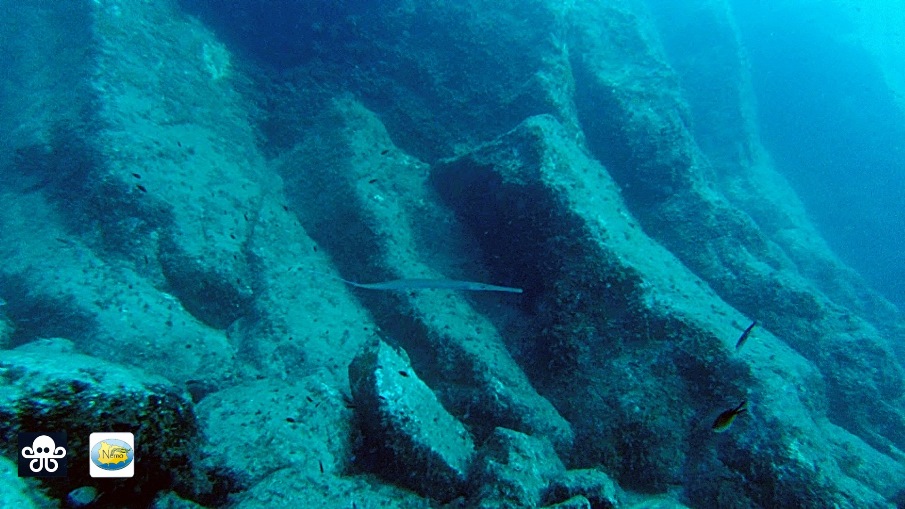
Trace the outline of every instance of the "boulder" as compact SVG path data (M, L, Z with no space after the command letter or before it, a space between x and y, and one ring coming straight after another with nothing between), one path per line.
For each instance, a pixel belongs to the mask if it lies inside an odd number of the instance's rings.
M463 492L474 451L473 441L465 426L446 411L430 388L414 372L405 353L395 351L382 341L375 341L366 346L349 367L349 376L354 404L364 435L365 443L372 447L370 462L379 465L380 473L424 496L443 501L451 500Z

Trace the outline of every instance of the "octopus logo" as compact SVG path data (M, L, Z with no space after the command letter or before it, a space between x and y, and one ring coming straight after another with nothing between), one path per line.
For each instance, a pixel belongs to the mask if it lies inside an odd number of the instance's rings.
M67 437L65 432L46 432L42 433L26 432L20 432L18 436L19 453L18 464L18 476L23 477L66 477L67 473L66 447L67 443Z

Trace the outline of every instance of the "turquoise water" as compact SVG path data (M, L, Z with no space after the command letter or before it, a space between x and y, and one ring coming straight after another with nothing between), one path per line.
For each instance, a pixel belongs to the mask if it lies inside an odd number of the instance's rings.
M905 11L893 3L711 1L304 1L112 0L58 2L0 1L0 394L0 498L11 507L646 507L755 508L900 507L905 503L905 263ZM127 465L91 464L106 433L108 442L128 448ZM51 454L32 450L50 438L63 470L37 469Z

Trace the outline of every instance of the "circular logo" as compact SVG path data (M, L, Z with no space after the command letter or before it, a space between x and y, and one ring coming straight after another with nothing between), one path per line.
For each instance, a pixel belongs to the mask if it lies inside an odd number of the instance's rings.
M134 450L124 441L117 439L104 439L97 443L90 451L90 458L93 464L102 469L110 471L120 470L131 464L134 458Z

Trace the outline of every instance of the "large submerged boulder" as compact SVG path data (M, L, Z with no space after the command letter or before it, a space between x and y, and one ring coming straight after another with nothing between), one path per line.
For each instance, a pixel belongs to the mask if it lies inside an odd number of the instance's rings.
M448 501L463 493L475 447L470 434L464 425L446 411L428 386L418 378L405 354L397 352L380 340L369 344L353 361L349 368L349 376L354 404L363 430L365 443L372 458L368 461L378 465L382 474L426 496L440 500Z
M54 498L64 498L74 486L91 486L108 501L125 500L149 503L161 490L173 490L188 498L208 502L222 501L224 481L206 473L200 466L198 425L189 397L163 378L118 364L115 358L127 352L110 352L109 361L77 353L69 340L48 338L0 353L0 420L5 454L16 458L17 434L21 431L66 431L68 436L67 457L70 466L67 478L45 478L42 483ZM92 432L121 431L133 433L141 453L134 477L123 479L116 483L90 477L88 469L75 466L87 464L88 439Z
M528 372L574 427L580 456L572 466L590 466L602 461L626 488L662 490L685 479L685 472L696 471L694 497L717 499L716 487L725 483L719 471L762 468L781 481L751 499L816 507L849 497L878 502L893 495L905 469L894 457L866 446L857 436L831 423L826 416L827 376L777 337L762 329L741 356L735 353L735 343L746 320L663 246L648 236L628 211L607 171L550 116L531 117L513 131L467 154L436 164L431 177L435 187L461 220L476 233L490 230L509 240L504 248L493 239L477 235L499 274L517 266L517 283L537 294L536 319L543 327L538 334L523 339L534 358L548 359L550 364L534 365ZM729 436L714 435L709 428L716 414L747 399L755 406ZM839 469L854 446L890 475L875 478L858 469ZM835 472L831 478L809 469L804 458L819 462L821 470ZM797 472L793 479L780 475L789 469ZM817 494L802 499L802 490Z

